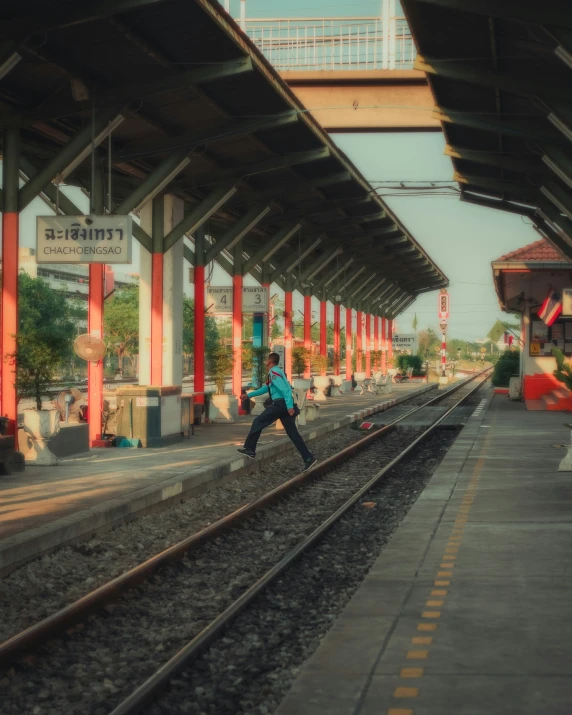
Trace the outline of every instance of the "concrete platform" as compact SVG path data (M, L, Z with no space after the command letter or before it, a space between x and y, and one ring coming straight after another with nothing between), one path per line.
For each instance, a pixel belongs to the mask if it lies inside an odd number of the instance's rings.
M572 623L569 616L572 599L572 473L557 473L557 466L565 451L555 446L569 442L571 431L564 426L564 414L527 412L523 403L509 402L506 396L492 396L469 420L429 484L393 536L361 586L302 671L275 715L534 715L569 715L572 711Z
M237 454L235 448L243 443L253 418L246 416L233 425L206 425L196 428L195 435L181 443L158 449L97 449L80 456L61 460L57 467L27 467L25 472L0 478L0 576L31 558L51 550L64 543L79 541L97 531L107 530L168 503L213 489L223 482L258 468L258 463L295 450L282 431L271 428L264 433L259 443L258 460L253 462ZM434 389L435 385L396 385L392 393L385 397L352 393L321 403L320 419L300 429L307 442L334 431L380 410L384 410L416 394Z

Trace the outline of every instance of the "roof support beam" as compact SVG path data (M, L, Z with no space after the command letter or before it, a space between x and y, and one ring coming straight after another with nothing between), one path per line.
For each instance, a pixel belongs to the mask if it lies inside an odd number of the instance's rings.
M236 187L229 182L215 189L196 206L192 208L191 212L165 236L164 243L164 252L168 251L182 236L188 233L193 233L201 226L223 205L236 193Z
M572 12L562 4L550 3L530 3L519 0L480 0L476 2L472 0L418 0L418 1L450 9L525 23L531 24L548 25L572 28Z
M290 182L260 191L250 191L237 197L246 199L241 203L251 202L252 200L279 199L288 194L298 194L315 190L327 186L333 185L350 181L352 177L349 171L344 171L309 180L301 180L297 182Z
M103 19L110 16L156 4L166 0L101 0L97 2L85 3L75 3L71 6L65 5L59 11L50 7L32 14L22 11L22 16L5 21L0 29L0 37L10 38L17 37L26 37L33 34L71 26Z
M292 168L299 165L321 160L330 157L330 151L328 147L323 147L318 149L291 153L268 157L248 164L244 164L228 169L222 169L207 175L198 180L195 184L188 186L189 189L195 186L204 186L224 180L232 179L237 180L260 174L287 168Z
M339 220L334 222L327 222L315 224L315 227L324 231L332 231L345 228L376 221L384 220L387 216L384 210L373 214L367 214L356 216L350 216L346 218L339 218ZM378 229L380 233L382 233L389 230L387 229ZM395 227L394 223L391 227Z
M562 153L557 154L551 153L546 153L542 158L543 163L563 181L572 189L572 162L568 157Z
M406 296L402 302L392 310L391 319L393 319L403 312L413 303L416 298L415 296Z
M463 112L442 108L435 108L432 116L442 122L456 124L494 133L534 140L541 143L569 147L569 141L555 133L532 127L526 123L515 120L507 121L487 116L476 115L470 112Z
M43 188L42 192L54 207L59 206L60 211L65 215L83 215L84 213L61 191L51 182ZM132 224L133 235L146 250L152 252L152 237L138 224L134 221ZM38 169L25 157L20 154L20 168L25 175L32 178L38 173Z
M380 280L372 287L369 288L366 292L358 294L355 298L358 302L363 302L367 300L373 293L379 290L382 286L388 282L388 279L384 277Z
M205 254L205 263L212 261L224 250L229 250L235 246L245 235L251 231L270 210L271 207L267 203L258 204L238 220L215 244L208 248Z
M563 189L551 183L548 183L542 186L540 190L543 195L547 198L563 213L572 221L572 199Z
M540 174L545 173L545 169L540 161L534 161L527 158L513 156L501 153L467 149L456 146L447 145L444 151L445 155L453 158L512 171Z
M134 191L116 206L113 213L118 214L127 214L140 208L146 203L151 200L161 191L188 165L189 161L186 150L170 155L159 164L141 183Z
M545 77L542 83L524 74L511 74L484 70L459 62L436 59L418 54L414 64L414 68L429 75L433 75L461 81L477 86L488 88L493 88L521 96L545 101L549 103L553 101L562 103L563 99L561 86L551 82L549 77Z
M306 270L302 271L300 275L294 284L295 289L299 285L305 286L304 284L312 280L312 278L327 266L335 257L341 253L341 248L334 248L323 254L314 260Z
M490 190L521 197L533 201L536 193L535 188L526 182L495 179L472 174L469 175L455 171L453 179L462 184L469 184L475 186L481 186Z
M19 210L21 211L51 182L84 152L90 149L93 136L101 136L100 142L103 138L103 134L112 120L118 116L117 109L103 113L95 118L95 123L90 123L82 129L63 146L55 157L50 161L29 181L19 190Z
M354 262L355 258L346 259L343 266L336 265L330 272L321 277L319 281L314 284L314 289L318 292L324 289L328 288L329 285L345 271L350 264Z
M265 263L290 239L301 226L300 221L289 225L281 229L273 236L267 240L263 239L265 244L246 261L243 266L243 274L249 273L258 264Z
M537 212L544 221L548 222L555 227L557 231L562 231L567 240L572 244L572 222L559 211L555 207L551 202L539 196L539 200L537 202L538 210Z
M298 252L292 254L274 269L270 277L270 282L272 283L277 281L281 275L286 274L292 271L296 265L296 264L300 262L307 256L320 244L322 239L319 238L306 240L302 246L300 247Z
M326 213L329 213L351 207L372 202L369 195L360 198L350 199L337 199L329 201L322 201L318 203L314 203L302 208L286 212L282 214L271 217L271 222L287 222L293 220L304 219Z
M352 303L360 300L360 296L364 288L376 277L377 273L373 272L369 277L362 281L360 285L355 289L349 293Z
M122 106L138 99L177 89L187 88L219 79L232 76L246 72L252 71L252 60L248 57L236 60L200 67L147 82L133 83L129 85L117 87L97 92L97 104L98 110ZM0 124L7 120L12 121L16 120L20 123L30 124L39 121L46 121L63 118L80 112L91 111L93 104L93 98L78 101L50 102L43 105L40 109L27 112L9 113L0 113Z
M217 127L209 127L199 131L195 130L175 136L165 137L155 141L129 145L122 150L115 153L114 162L119 163L135 158L164 153L186 147L189 153L199 145L234 136L251 134L263 130L291 124L298 121L298 113L292 110L283 113L250 119L228 121Z

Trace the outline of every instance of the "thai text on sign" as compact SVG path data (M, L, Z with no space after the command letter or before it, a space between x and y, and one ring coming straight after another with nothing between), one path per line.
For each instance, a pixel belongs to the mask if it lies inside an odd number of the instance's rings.
M225 314L232 313L233 307L233 291L232 287L217 286L209 286L207 290L207 295L206 304L210 313L221 314ZM248 287L244 286L242 290L242 313L266 313L268 310L268 289L262 286L256 287Z
M131 263L132 241L132 216L108 216L93 215L89 216L37 216L37 263L103 263L110 264Z

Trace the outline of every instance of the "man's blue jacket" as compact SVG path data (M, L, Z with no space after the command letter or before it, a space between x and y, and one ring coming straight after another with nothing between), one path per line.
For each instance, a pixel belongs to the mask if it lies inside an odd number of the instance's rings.
M281 368L275 365L269 371L267 383L261 387L253 391L247 393L248 398L255 397L263 394L269 392L272 400L284 399L286 404L287 409L293 408L294 404L291 385L288 381L284 372Z

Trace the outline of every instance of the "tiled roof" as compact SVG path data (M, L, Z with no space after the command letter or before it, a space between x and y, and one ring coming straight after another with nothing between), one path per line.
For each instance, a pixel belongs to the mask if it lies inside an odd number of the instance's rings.
M557 262L568 263L572 262L546 239L542 238L540 240L520 248L499 258L495 263L508 262L516 262L520 263L533 262L544 262L553 263Z

